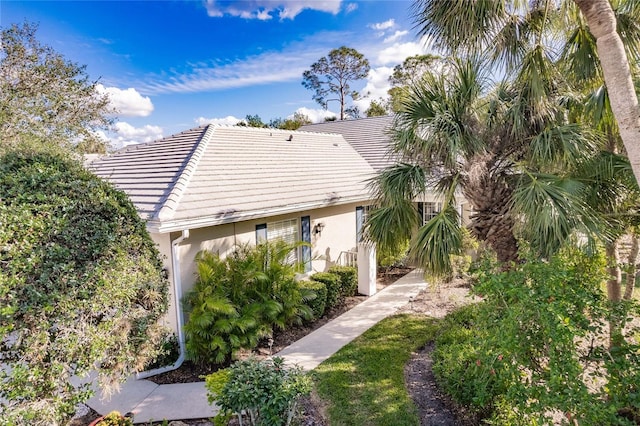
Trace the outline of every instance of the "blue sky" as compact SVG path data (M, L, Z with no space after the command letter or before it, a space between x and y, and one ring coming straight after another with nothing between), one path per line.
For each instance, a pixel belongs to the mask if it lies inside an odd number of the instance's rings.
M356 49L366 56L372 68L368 78L354 85L355 89L370 96L357 102L363 112L371 100L386 96L389 76L393 68L408 56L426 52L426 44L417 39L412 27L410 1L272 0L218 1L24 1L2 0L0 4L0 26L27 21L39 23L38 38L72 61L86 65L89 76L99 81L101 90L108 93L118 113L116 124L106 135L117 146L151 140L210 122L233 124L248 114L258 114L265 122L278 117L287 118L299 110L317 122L339 109L337 102L330 102L327 112L311 99L313 93L302 86L302 72L332 49L345 45Z

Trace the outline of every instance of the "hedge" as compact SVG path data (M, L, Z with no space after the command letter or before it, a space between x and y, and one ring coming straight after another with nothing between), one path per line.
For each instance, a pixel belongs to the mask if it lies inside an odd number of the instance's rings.
M329 309L335 306L339 303L341 299L340 288L340 277L335 274L327 272L320 272L311 276L311 279L314 281L320 282L325 284L327 291L326 309Z
M347 297L354 296L356 293L358 285L357 274L357 270L355 267L347 266L333 266L328 269L328 272L339 276L340 280L340 291L341 297Z
M314 299L306 302L307 305L312 309L315 319L321 318L325 311L327 304L327 287L325 283L318 281L314 281L310 280L308 281L300 281L299 284L301 289L305 289L313 291L316 295Z
M73 387L72 378L97 370L100 384L107 386L127 378L156 355L157 342L162 336L158 321L169 305L168 281L164 278L159 254L135 208L126 195L83 168L79 162L58 153L46 152L11 152L0 157L0 313L0 339L3 343L2 364L7 367L0 369L0 424L64 424L74 415L77 404L86 400L91 394L87 386Z

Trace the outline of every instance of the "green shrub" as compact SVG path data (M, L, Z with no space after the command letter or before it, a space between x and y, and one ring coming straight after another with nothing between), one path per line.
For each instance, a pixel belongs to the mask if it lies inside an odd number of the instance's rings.
M312 384L311 380L299 367L289 368L284 366L284 359L276 357L272 360L259 361L254 359L249 359L237 362L224 372L217 372L206 377L206 387L208 391L208 399L210 403L215 402L220 408L220 417L228 420L230 413L239 416L240 424L244 424L243 419L250 425L260 425L271 426L290 425L296 413L298 399L302 396L307 395L311 392Z
M135 208L126 195L83 168L81 164L60 154L37 152L12 152L0 157L0 321L1 363L8 368L0 368L0 424L64 424L75 412L77 404L90 396L89 386L73 387L70 379L97 369L100 383L105 389L141 369L155 353L162 329L157 322L168 306L168 282L163 276L160 256Z
M478 240L473 237L468 229L463 227L462 229L462 250L460 254L450 254L452 269L451 275L445 278L448 282L454 278L461 278L466 277L469 273L473 263L473 256L477 255L479 244Z
M240 246L224 260L219 255L208 251L201 252L196 256L197 270L197 279L193 290L185 296L185 303L189 318L185 326L187 356L198 363L223 363L234 357L240 349L255 349L260 339L271 335L274 327L284 328L292 324L301 324L303 320L312 318L314 312L305 304L315 296L311 290L299 286L295 279L296 265L287 264L287 258L294 246L279 241L274 243L266 243L255 246Z
M482 329L478 329L477 320L479 309L478 305L468 305L455 310L446 317L442 326L443 331L436 340L436 345L433 355L433 371L440 388L459 403L466 406L469 414L481 418L488 417L492 411L495 399L504 389L503 384L496 381L496 376L488 373L481 363L476 363L480 358L480 353L476 345L476 338L481 339L485 334Z
M398 266L404 266L407 262L410 240L408 239L399 243L394 247L386 247L378 245L378 249L376 255L377 261L377 265L379 268L386 269Z
M302 289L306 289L311 291L315 293L315 297L307 302L307 305L312 309L315 319L321 318L325 311L327 299L327 288L325 284L318 281L307 280L305 281L300 281L299 284Z
M340 276L340 291L341 297L349 297L355 295L358 287L357 268L348 266L333 266L328 269L328 272Z
M319 282L325 284L327 291L326 309L330 309L334 307L339 303L341 299L340 290L340 277L335 274L327 272L319 272L311 276L311 280Z
M640 308L633 302L619 304L622 311L612 316L611 307L600 288L607 275L604 257L586 255L575 249L567 249L547 261L531 260L508 271L498 271L491 267L481 272L474 290L486 299L475 308L465 308L458 317L465 321L448 320L448 329L439 337L434 355L434 373L445 390L460 403L473 406L477 411L491 416L494 424L551 424L553 413L561 413L580 424L631 424L617 413L621 410L635 411L640 405L637 385L640 381L640 346L631 337L637 329L621 324L626 333L610 351L606 336L609 318L637 318Z

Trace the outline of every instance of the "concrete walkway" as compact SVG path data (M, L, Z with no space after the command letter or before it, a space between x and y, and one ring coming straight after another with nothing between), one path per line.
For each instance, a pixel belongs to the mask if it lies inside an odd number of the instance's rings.
M342 315L294 343L275 355L283 357L288 364L297 364L308 370L312 370L348 343L381 320L393 314L408 302L427 286L420 271L415 270ZM114 410L124 413L133 412L136 424L152 421L207 418L217 414L217 408L208 404L204 382L158 385L148 380L138 380L132 378L123 384L120 393L114 395L108 400L102 400L98 395L86 403L102 415Z

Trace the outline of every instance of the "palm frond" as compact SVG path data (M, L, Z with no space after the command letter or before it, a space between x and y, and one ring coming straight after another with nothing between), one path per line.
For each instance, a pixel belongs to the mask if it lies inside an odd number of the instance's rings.
M617 20L617 31L624 45L629 61L634 63L640 60L640 3L636 0L619 0L614 8Z
M374 209L370 214L365 224L365 234L369 240L374 242L379 245L381 249L389 249L393 250L398 247L404 242L410 239L412 230L416 228L419 220L417 210L410 199L398 200L392 204L383 205Z
M585 107L585 112L590 119L590 121L596 125L600 126L602 122L606 122L610 124L606 127L613 128L611 121L615 122L611 108L610 101L606 87L603 83L595 88L589 95Z
M561 55L561 59L566 66L570 76L578 82L589 81L602 78L602 72L599 65L596 42L597 41L584 22L580 22L569 35L564 45Z
M531 123L528 127L532 125L536 125L554 117L556 106L553 102L555 92L557 91L558 84L562 79L550 56L550 54L542 44L539 44L526 53L515 81L519 95L520 105L519 109L523 116L529 117Z
M604 151L582 163L577 173L584 181L587 186L587 202L596 211L605 213L604 221L611 227L624 227L624 221L630 219L637 207L640 196L640 189L634 175L627 157Z
M369 181L369 185L373 192L376 199L382 204L392 203L396 200L411 200L426 190L427 177L424 169L417 165L404 163L400 163L389 167L380 172L376 177Z
M413 3L413 11L414 26L418 31L418 35L428 37L436 47L446 50L481 51L488 43L494 30L505 17L506 9L503 1L487 0L479 0L471 2L463 1L437 0L418 0Z
M542 256L547 257L555 252L577 231L589 233L596 229L598 221L593 211L584 200L585 185L578 180L567 178L560 178L554 175L527 173L522 176L518 185L514 191L512 199L514 213L518 215L521 219L519 230L524 239L530 243L532 248Z
M541 169L548 172L553 170L566 171L567 167L574 165L579 161L588 157L594 155L598 152L599 145L595 136L579 125L575 124L566 124L558 126L549 126L531 138L530 145L530 161L534 164L542 166Z
M428 75L410 89L394 121L394 153L400 157L417 163L443 165L448 168L456 167L460 155L467 157L482 149L480 134L482 117L479 115L483 108L479 104L489 81L487 72L481 59L474 57L466 60L453 59L448 62L447 72L439 75Z
M545 24L548 18L545 12L546 5L545 2L532 2L525 8L518 8L506 16L491 43L491 48L493 52L493 61L505 67L508 74L520 66L524 57L535 43Z
M444 276L449 274L452 269L450 255L455 254L459 254L462 247L462 242L463 236L460 224L460 217L454 205L450 201L442 210L439 214L430 220L418 230L415 236L411 241L409 253L412 258L427 271L436 276Z

